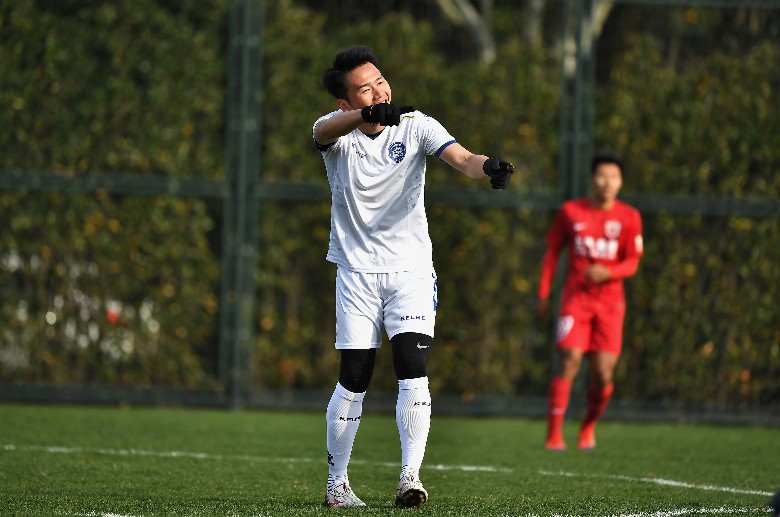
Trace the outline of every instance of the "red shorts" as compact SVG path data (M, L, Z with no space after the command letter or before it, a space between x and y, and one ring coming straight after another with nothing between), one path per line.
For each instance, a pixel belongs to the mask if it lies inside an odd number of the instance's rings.
M623 325L625 313L625 301L622 297L616 298L599 299L586 292L579 291L569 295L564 295L557 324L556 340L558 348L571 348L578 349L585 353L596 351L610 352L620 356L622 346Z

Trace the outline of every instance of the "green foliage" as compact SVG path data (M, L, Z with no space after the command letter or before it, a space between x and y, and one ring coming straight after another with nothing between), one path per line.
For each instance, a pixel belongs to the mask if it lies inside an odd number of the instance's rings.
M7 380L181 385L189 387L213 387L219 266L208 238L216 225L203 202L171 198L115 197L99 192L88 195L21 193L0 194L0 219L4 224L0 286L3 320L0 377ZM86 172L133 172L141 174L220 177L223 173L222 128L224 65L221 35L225 27L224 3L205 2L173 8L149 0L129 4L62 2L3 2L0 14L1 105L11 107L0 111L0 169L47 170L71 176Z
M0 377L7 380L157 384L197 388L216 386L221 208L197 199L27 192L0 192L0 311ZM176 2L145 0L131 3L0 1L0 170L52 171L67 177L88 172L223 178L228 1ZM518 170L507 192L491 192L486 182L474 182L434 159L429 159L427 181L430 188L462 188L504 199L519 192L548 194L556 189L562 65L556 47L529 49L516 29L525 15L523 3L497 2L493 21L498 60L486 66L461 55L463 28L444 25L432 17L384 9L380 16L342 20L335 8L310 9L293 0L264 1L261 137L262 181L292 180L327 187L323 163L310 138L314 120L337 106L319 83L336 50L361 42L375 48L396 100L436 117L468 150L512 160ZM612 147L627 158L626 193L776 197L780 194L780 86L780 47L774 39L756 37L712 13L689 9L684 23L647 22L652 30L633 29L613 55L610 75L598 90L595 147ZM775 324L778 269L777 220L710 218L648 213L644 216L647 254L636 277L628 280L629 304L624 357L618 371L618 397L664 401L765 404L780 397L780 335ZM551 365L550 329L534 321L535 293L545 234L553 213L498 208L427 203L440 289L440 306L430 369L433 390L470 397L480 394L544 395ZM257 335L251 365L254 387L319 388L335 384L338 358L334 350L333 265L325 262L329 231L329 202L265 201L259 206L256 313ZM394 390L390 353L381 353L372 389ZM691 44L679 61L670 60L663 31L668 24L671 35ZM754 24L770 35L773 17L762 17ZM722 45L711 45L711 35L725 32ZM460 44L446 49L444 31Z
M659 50L659 42L646 37L638 39L612 73L612 83L600 95L598 105L603 107L598 120L606 121L597 135L597 143L617 148L624 153L630 169L627 189L646 192L772 197L780 196L780 178L776 173L780 166L780 119L775 115L780 105L780 47L775 43L763 42L743 55L719 53L688 63L678 71L666 65Z
M645 216L646 255L637 277L629 282L631 295L626 332L626 351L618 371L621 397L718 403L763 404L775 399L780 388L780 339L775 322L780 251L771 238L778 230L778 221L741 218ZM766 41L742 53L712 52L704 58L687 62L677 70L665 64L657 39L639 37L612 72L612 85L600 94L601 120L607 121L596 138L603 146L611 142L628 159L627 191L684 194L714 194L741 197L775 197L780 196L780 119L775 115L780 104L780 46Z
M776 277L780 274L778 250L771 245L771 238L779 229L777 220L761 221L739 218L676 217L660 215L646 218L647 256L639 274L631 283L628 321L623 361L619 368L621 396L626 398L725 404L759 405L772 403L780 370L780 338L776 324ZM670 322L659 326L658 321Z
M1 103L12 108L0 110L0 126L6 129L0 135L0 167L7 169L23 165L26 170L50 170L71 174L90 171L109 171L216 177L223 173L222 143L219 138L224 102L224 46L219 37L225 30L224 1L213 0L169 9L153 0L142 0L131 4L63 2L3 2L2 40L11 42L0 47L4 86L0 91Z
M0 217L9 223L11 239L7 239L0 276L0 295L5 323L2 330L3 352L0 374L4 379L32 381L126 383L142 385L170 384L194 387L213 386L205 359L214 352L204 349L213 335L218 304L215 292L219 272L205 237L212 227L201 203L169 198L135 198L113 199L103 194L77 196L58 194L6 194L0 197Z

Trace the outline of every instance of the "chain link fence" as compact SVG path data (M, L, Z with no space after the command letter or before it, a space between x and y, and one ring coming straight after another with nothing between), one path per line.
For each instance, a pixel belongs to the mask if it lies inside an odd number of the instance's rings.
M637 277L628 280L629 310L613 414L633 418L704 418L721 421L779 421L780 329L775 305L780 249L772 241L778 230L780 145L778 121L780 5L773 1L650 2L462 0L376 2L214 1L195 6L148 2L140 7L2 3L3 103L7 105L0 135L0 216L2 220L0 372L3 399L9 400L323 409L335 380L339 360L333 349L333 266L324 261L329 229L329 193L320 157L311 145L311 125L319 115L335 108L318 81L336 51L357 42L373 45L397 98L435 116L471 151L509 157L519 168L505 196L464 181L441 164L429 162L426 194L442 302L430 369L439 412L541 415L553 355L549 329L534 320L535 290L545 231L561 201L587 192L587 163L594 149L608 147L622 154L628 164L624 198L643 212L647 253ZM379 408L391 404L394 380L388 354L381 354L367 405Z

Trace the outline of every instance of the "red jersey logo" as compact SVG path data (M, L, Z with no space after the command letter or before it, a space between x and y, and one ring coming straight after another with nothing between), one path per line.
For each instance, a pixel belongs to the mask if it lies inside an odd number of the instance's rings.
M604 225L604 230L605 234L608 239L619 239L622 228L622 224L620 221L612 220L607 220Z

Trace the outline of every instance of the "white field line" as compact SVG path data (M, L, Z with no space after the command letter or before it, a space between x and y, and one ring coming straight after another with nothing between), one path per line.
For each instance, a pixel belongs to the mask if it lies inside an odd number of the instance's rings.
M454 465L432 464L425 464L422 468L428 470L451 471L478 472L497 473L510 473L515 471L511 468L490 466L468 465ZM354 464L392 468L399 468L401 463L395 462L380 462L352 459L349 464Z
M144 517L141 515L130 515L110 513L92 511L92 512L72 514L59 514L72 517ZM271 517L265 515L259 514L261 515L249 516L250 517Z
M117 456L138 456L180 458L208 460L272 461L285 462L310 462L315 460L309 458L298 458L270 457L246 455L224 455L207 453L180 451L152 451L137 449L120 449L85 447L36 446L18 446L11 444L2 445L2 450L11 451L28 451L67 454L81 454L86 453Z
M249 455L225 455L195 452L177 451L152 451L137 449L119 449L84 447L38 446L19 446L11 444L5 444L0 449L7 451L29 451L62 454L78 454L89 453L103 455L163 457L211 460L230 460L267 462L271 461L287 463L293 462L311 462L316 460L309 458L273 457ZM426 465L424 468L434 470L476 472L496 472L511 473L514 469L489 466L463 465ZM352 464L372 465L381 467L396 468L400 467L400 463L386 462L373 462L361 460L351 460Z
M711 508L681 509L673 510L635 513L627 514L614 514L606 517L673 517L702 515L737 514L745 514L768 513L769 509L716 507L718 508ZM110 513L90 512L82 514L76 514L72 517L144 517L139 515L125 515ZM544 515L527 513L515 516L507 515L501 517L586 517L574 514L560 514ZM261 515L256 517L266 517Z
M538 472L543 475L557 477L580 477L589 478L612 479L633 482L651 483L661 485L710 491L715 491L748 495L756 495L769 497L773 495L773 492L743 489L710 485L701 485L660 478L642 478L619 475L582 474L562 471L557 472L541 470Z
M28 451L58 454L80 454L87 453L118 456L138 456L180 458L207 460L224 460L290 462L310 463L317 460L310 458L271 457L248 455L227 455L182 451L153 451L138 449L124 449L81 447L44 446L4 444L0 449L4 451ZM694 484L660 478L643 478L619 475L580 474L571 472L539 470L540 475L555 477L574 477L612 479L630 482L651 483L666 486L749 495L772 496L773 492L707 485ZM712 508L678 509L661 511L611 515L605 517L669 517L703 515L765 513L770 511L766 508L738 508L718 507ZM502 467L471 465L452 465L437 464L423 466L426 470L484 472L491 473L512 473L515 469ZM78 514L78 517L144 517L140 516L95 512L84 514ZM372 465L382 467L397 468L399 464L391 462L376 462L353 460L354 464ZM516 516L507 515L503 517L582 517L574 514L555 514L549 515L523 514Z
M771 510L760 508L740 508L718 507L716 508L706 508L682 509L624 514L615 514L605 517L669 517L726 514L730 515L737 514L750 514L755 515L758 513L767 513ZM505 515L501 517L584 517L576 514L556 514L546 515L532 514L528 513L515 516L509 515Z
M75 514L76 517L141 517L139 516L110 513L96 512L92 512Z
M306 463L317 461L311 458L273 457L249 455L223 455L197 452L177 451L152 451L137 449L120 449L81 447L36 446L29 445L21 446L6 444L1 449L8 451L21 450L68 454L89 453L106 455L127 456L144 456L216 460L264 461L285 462L301 462ZM719 486L695 484L660 478L642 478L623 475L612 475L584 474L561 471L556 472L552 471L540 470L539 474L547 476L560 477L585 477L613 479L631 482L639 482L710 491L716 491L747 495L754 495L770 497L774 493L767 491L753 490ZM503 467L472 465L461 465L427 464L423 467L430 470L498 473L512 473L515 469ZM373 462L353 459L351 463L392 468L399 467L398 463L388 462Z

